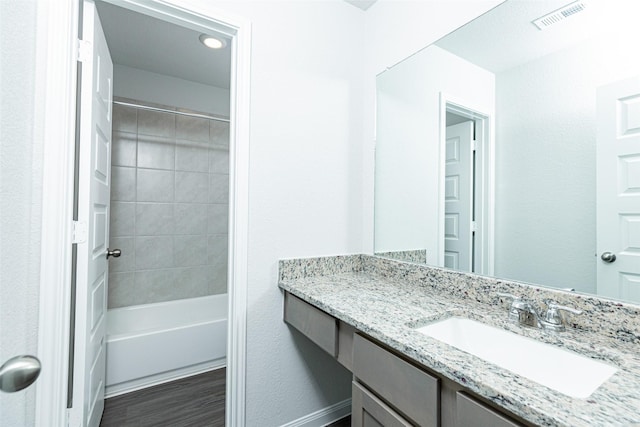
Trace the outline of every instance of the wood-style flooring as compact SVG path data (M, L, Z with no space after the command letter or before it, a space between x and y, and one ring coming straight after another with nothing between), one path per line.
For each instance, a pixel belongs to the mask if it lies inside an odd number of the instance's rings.
M130 393L105 400L105 407L100 427L225 427L225 402L226 370L224 368ZM351 417L349 416L328 425L327 427L351 427Z
M351 427L351 416L346 416L348 417L343 418L328 425L325 427Z
M105 400L105 408L100 427L224 427L225 421L225 383L226 369L223 368L130 393Z

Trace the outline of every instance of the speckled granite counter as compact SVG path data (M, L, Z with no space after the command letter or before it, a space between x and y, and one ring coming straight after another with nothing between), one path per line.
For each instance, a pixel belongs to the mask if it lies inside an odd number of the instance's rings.
M308 259L280 261L279 286L443 376L463 385L479 395L532 423L539 425L581 426L640 425L640 307L634 305L523 284L364 255L354 255ZM619 370L587 399L572 398L529 380L413 330L416 326L456 314L474 319L571 350L616 366ZM542 300L549 298L584 311L582 315L570 318L572 328L560 334L553 334L531 328L523 328L507 322L508 302L499 300L496 292L506 292L524 297L543 307Z

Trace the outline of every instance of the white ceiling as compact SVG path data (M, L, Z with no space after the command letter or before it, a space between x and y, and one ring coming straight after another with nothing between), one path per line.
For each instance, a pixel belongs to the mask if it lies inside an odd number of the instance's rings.
M584 11L569 17L541 31L531 22L572 2L570 0L509 0L440 40L435 44L479 66L496 73L564 49L583 41L594 35L605 12L610 14L611 7L607 8L602 7L607 0L585 0L586 7Z
M437 42L437 45L490 71L499 72L573 45L588 38L606 13L610 15L615 8L603 6L610 0L584 0L587 6L585 11L570 17L542 31L537 29L531 21L568 4L569 0L509 0ZM230 48L215 50L205 48L198 40L200 32L160 20L120 7L98 1L96 3L114 63L226 89L230 88ZM363 10L368 9L377 0L344 0ZM615 0L618 4L624 0Z
M200 32L160 20L123 8L102 2L96 2L98 11L110 51L114 63L222 88L230 89L231 51L230 46L219 50L215 50L204 47L199 41Z

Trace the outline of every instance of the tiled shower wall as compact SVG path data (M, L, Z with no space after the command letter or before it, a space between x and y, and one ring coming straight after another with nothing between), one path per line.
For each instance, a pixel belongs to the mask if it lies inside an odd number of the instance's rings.
M115 104L113 110L113 135L110 240L110 248L121 248L121 258L111 258L109 265L109 286L108 307L112 308L202 296L227 292L227 266L229 161L229 126L227 122L147 110Z

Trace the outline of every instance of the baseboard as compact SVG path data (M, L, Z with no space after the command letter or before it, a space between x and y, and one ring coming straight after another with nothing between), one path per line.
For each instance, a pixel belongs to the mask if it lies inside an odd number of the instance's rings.
M173 381L206 372L226 367L226 358L222 358L215 360L206 362L153 375L133 380L107 386L105 390L105 398L109 398L136 391L149 387Z
M351 413L351 398L340 402L312 413L283 425L280 427L322 427L343 418Z

